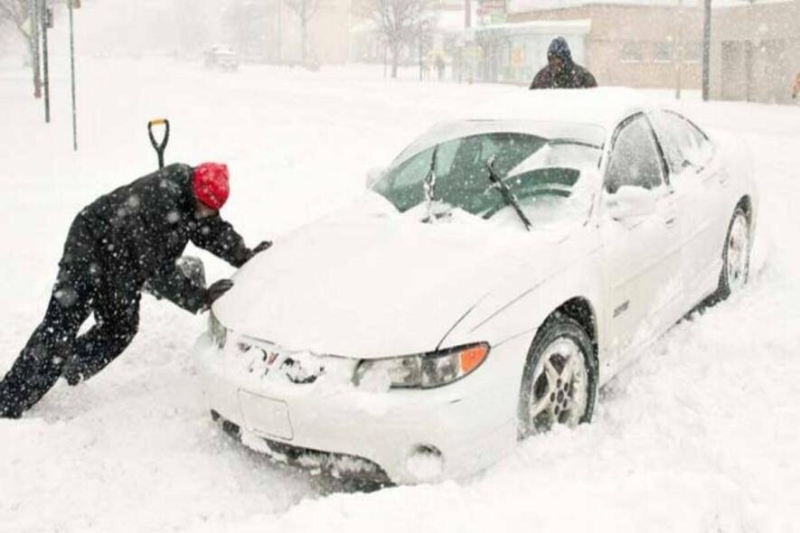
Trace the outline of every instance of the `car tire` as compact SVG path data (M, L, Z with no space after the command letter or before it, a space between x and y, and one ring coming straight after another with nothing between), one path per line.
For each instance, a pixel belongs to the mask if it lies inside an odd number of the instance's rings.
M718 301L723 300L739 290L747 283L749 275L751 244L750 221L743 207L739 205L735 210L730 222L723 249L722 260L723 264L720 276L719 285L714 300Z
M518 435L520 439L547 431L557 423L573 426L591 421L597 394L598 366L592 341L586 331L576 320L561 314L555 314L546 321L536 334L528 353L520 390L518 410Z

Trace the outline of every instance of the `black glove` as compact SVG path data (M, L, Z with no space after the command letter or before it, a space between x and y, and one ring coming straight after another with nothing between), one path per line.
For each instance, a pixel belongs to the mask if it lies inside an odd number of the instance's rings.
M210 308L213 303L233 287L233 282L229 279L220 279L207 288L206 291L204 304L206 309Z
M272 245L272 241L269 241L265 240L260 243L252 250L252 254L253 256L261 252L268 250Z

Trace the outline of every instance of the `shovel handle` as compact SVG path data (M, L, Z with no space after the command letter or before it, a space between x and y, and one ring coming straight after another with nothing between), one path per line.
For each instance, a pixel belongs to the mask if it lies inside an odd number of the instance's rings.
M148 123L148 132L151 143L158 156L159 169L164 168L164 152L169 141L170 129L170 125L169 120L163 118L150 120ZM165 125L164 135L160 143L156 140L153 131L153 126Z

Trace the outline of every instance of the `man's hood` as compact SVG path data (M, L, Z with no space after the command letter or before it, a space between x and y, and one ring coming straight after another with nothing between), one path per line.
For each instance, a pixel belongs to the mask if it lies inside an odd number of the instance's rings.
M571 54L571 51L567 42L563 37L556 37L551 43L548 49L548 57L553 56L560 58L565 65L566 66L573 62Z

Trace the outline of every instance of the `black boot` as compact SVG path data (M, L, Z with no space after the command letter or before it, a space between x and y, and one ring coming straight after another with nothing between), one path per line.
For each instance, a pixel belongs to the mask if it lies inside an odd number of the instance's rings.
M13 419L20 419L22 414L19 409L12 409L0 408L0 418Z
M62 372L62 375L70 386L75 386L79 384L84 380L80 365L77 361L75 357L72 357L66 364Z
M21 418L22 410L20 406L16 402L12 401L11 396L0 383L0 418L18 419Z

